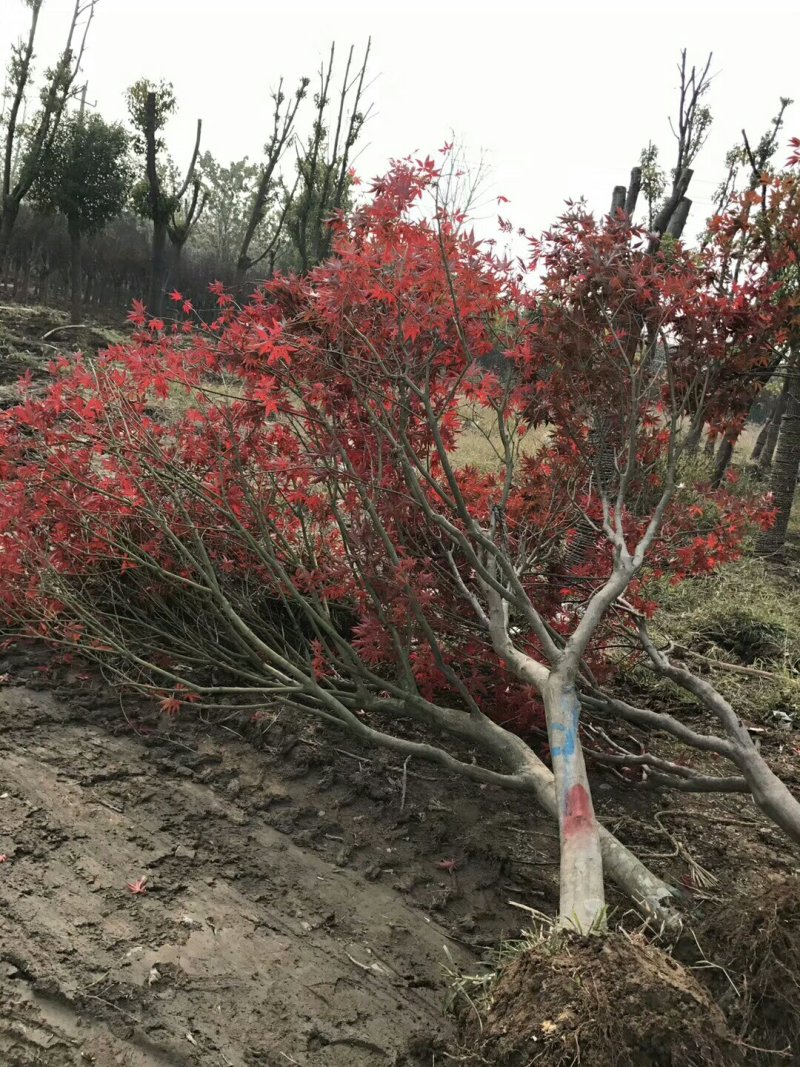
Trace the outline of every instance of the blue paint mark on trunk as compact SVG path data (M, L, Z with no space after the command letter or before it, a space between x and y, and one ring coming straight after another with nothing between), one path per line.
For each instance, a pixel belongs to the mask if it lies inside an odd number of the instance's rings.
M552 732L561 735L561 744L551 746L551 755L555 758L563 757L568 758L575 754L577 742L580 711L580 706L577 698L573 697L572 721L568 724L554 723L551 727Z

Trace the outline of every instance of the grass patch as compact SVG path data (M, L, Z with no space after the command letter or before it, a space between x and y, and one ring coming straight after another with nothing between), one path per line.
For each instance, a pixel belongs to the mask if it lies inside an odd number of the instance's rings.
M800 727L800 586L792 568L780 568L770 561L750 557L726 566L713 575L685 582L666 591L661 609L656 616L656 633L663 641L670 640L686 652L692 669L712 675L714 684L733 705L753 718L774 720L774 712L784 713Z
M502 446L496 426L496 417L493 411L478 404L463 404L461 411L464 422L457 439L455 447L450 454L454 467L461 468L472 466L483 472L496 471L503 467ZM516 445L519 455L532 455L537 452L547 437L547 429L543 427L530 427L525 435L516 439Z

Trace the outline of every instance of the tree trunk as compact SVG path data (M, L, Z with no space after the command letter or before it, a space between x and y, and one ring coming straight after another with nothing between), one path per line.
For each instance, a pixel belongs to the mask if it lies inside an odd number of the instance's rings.
M166 272L166 254L167 226L165 221L153 221L153 228L150 287L148 309L152 316L161 316L163 307L163 291Z
M796 843L800 843L800 803L780 778L773 772L752 743L749 747L740 746L736 761L750 788L754 802L759 809L778 826Z
M692 455L697 453L702 436L704 425L703 420L698 420L692 428L687 436L685 446L687 453Z
M709 429L709 430L704 448L704 455L711 457L713 457L715 451L718 435L715 429Z
M185 239L177 241L171 240L170 272L169 283L170 287L181 288L182 267L183 259L182 253L185 246Z
M732 457L735 445L738 439L740 431L737 429L726 433L719 447L715 463L714 471L711 482L712 489L717 489L721 486Z
M48 263L42 271L40 277L40 284L38 300L42 305L47 306L49 299L50 275L50 267Z
M80 231L75 225L69 225L70 245L70 320L72 324L79 324L82 320L82 246L82 240Z
M5 263L10 244L11 236L13 229L19 210L19 204L10 198L3 207L0 216L0 267Z
M688 219L688 215L692 205L692 201L688 197L683 197L677 205L667 228L667 235L677 239L681 237Z
M760 430L756 441L750 456L751 462L757 462L761 456L773 421L775 417L775 407L773 406L769 411L765 420Z
M788 371L781 392L775 404L769 424L759 460L759 470L764 473L771 468L776 445L781 431L781 427L788 399L789 391L790 371Z
M585 933L603 922L605 905L601 844L599 826L595 817L579 734L580 706L573 683L552 672L543 692L555 786L560 838L560 889L559 924Z
M793 353L792 361L787 370L786 386L787 394L772 470L770 486L777 512L776 524L760 537L757 548L761 554L769 554L782 548L785 541L800 468L800 349Z
M26 256L22 268L22 272L17 297L19 301L24 303L28 301L30 285L30 278L32 266L31 261L31 254Z

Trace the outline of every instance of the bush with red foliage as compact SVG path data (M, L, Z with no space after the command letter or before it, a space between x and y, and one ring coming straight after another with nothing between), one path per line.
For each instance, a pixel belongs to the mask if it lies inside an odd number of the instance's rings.
M0 418L0 601L6 614L43 636L102 659L124 683L158 695L169 713L186 703L280 704L303 709L367 738L486 780L549 790L540 761L507 730L547 720L563 835L569 837L568 796L573 786L588 794L576 726L578 678L601 682L614 662L608 649L655 607L647 590L653 579L683 580L737 556L747 530L770 521L764 503L679 483L685 421L702 417L705 385L721 365L763 359L780 316L768 279L754 268L725 296L716 285L720 249L648 251L646 235L620 220L598 222L574 207L532 249L528 265L506 263L438 207L425 219L419 203L436 190L437 168L425 160L399 162L352 219L336 221L335 256L304 278L276 278L241 307L217 284L218 319L199 325L179 292L171 294L184 319L169 325L133 307L134 340L90 360L58 360L45 395L27 394ZM498 468L486 473L451 462L469 404L481 406L493 422ZM503 771L461 760L441 746L407 740L400 722L406 718L488 749ZM500 351L514 369L505 379L482 372L478 358ZM520 447L532 425L548 425L547 439L532 456ZM560 711L549 705L555 678L566 694ZM599 835L589 806L583 809L595 844ZM578 559L569 549L580 536L585 542Z

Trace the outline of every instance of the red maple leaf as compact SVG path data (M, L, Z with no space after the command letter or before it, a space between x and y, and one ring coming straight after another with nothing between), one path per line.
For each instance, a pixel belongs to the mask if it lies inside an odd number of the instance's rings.
M439 860L436 864L436 868L446 871L451 874L452 874L461 866L455 858Z

